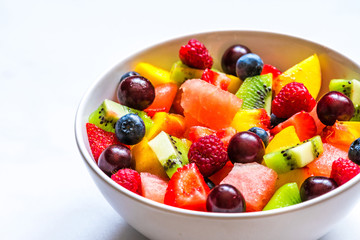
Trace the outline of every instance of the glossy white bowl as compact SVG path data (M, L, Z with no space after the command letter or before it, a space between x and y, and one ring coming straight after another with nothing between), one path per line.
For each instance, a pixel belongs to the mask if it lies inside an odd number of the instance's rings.
M327 233L335 223L344 218L359 200L360 190L360 175L338 188L329 193L312 200L296 205L281 209L262 212L227 214L190 211L163 205L144 198L125 189L114 182L99 169L93 159L88 143L85 125L91 112L95 110L105 98L115 99L115 89L122 74L133 69L136 64L141 61L148 62L165 69L170 69L172 63L178 60L178 51L181 45L185 44L190 38L196 38L206 45L214 59L214 68L221 69L219 61L225 49L234 44L238 43L246 45L255 53L261 56L264 62L276 66L281 70L285 70L316 52L321 62L323 82L320 95L327 91L329 81L334 78L360 79L360 66L341 54L319 44L302 39L285 35L265 32L247 31L224 31L222 32L212 32L186 36L165 42L144 50L123 60L108 70L90 87L81 101L76 115L75 128L76 141L81 155L91 176L105 198L111 205L131 226L150 239L207 239L262 239L316 239Z

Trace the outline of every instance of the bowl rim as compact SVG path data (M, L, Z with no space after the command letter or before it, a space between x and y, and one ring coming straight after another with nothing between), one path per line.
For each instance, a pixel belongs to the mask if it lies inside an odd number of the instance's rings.
M74 130L76 143L81 156L85 163L99 178L107 183L111 187L120 193L140 203L158 210L170 213L202 218L223 219L245 219L272 216L294 212L320 204L328 199L335 197L359 184L360 180L360 174L359 174L343 185L333 190L328 193L313 199L294 205L282 208L264 211L236 213L219 213L195 211L175 207L153 201L130 191L116 183L104 173L99 168L86 148L86 143L82 137L82 132L83 124L81 120L84 115L84 110L92 91L107 75L113 71L119 66L145 52L150 51L166 43L174 42L183 39L189 39L214 34L247 34L270 35L278 37L287 38L291 40L303 42L312 45L328 50L340 56L347 61L353 64L360 69L359 65L351 59L335 50L310 40L286 34L267 31L247 30L224 30L220 31L209 31L190 34L169 39L142 49L117 62L101 74L90 86L82 97L78 106L75 117Z

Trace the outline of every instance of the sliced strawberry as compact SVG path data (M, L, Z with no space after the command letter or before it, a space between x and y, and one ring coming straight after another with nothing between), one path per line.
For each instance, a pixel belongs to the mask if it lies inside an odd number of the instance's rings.
M224 128L217 131L215 134L218 138L220 138L223 143L225 148L227 149L229 142L233 135L234 135L238 132L232 127L227 127L229 128Z
M200 126L194 126L190 127L185 135L191 142L197 142L199 138L209 135L215 134L218 138L220 138L224 145L226 149L232 136L236 134L236 130L234 128L230 127L224 128L217 131L214 130L206 127Z
M164 203L171 206L187 209L201 211L206 211L206 202L207 196L210 190L205 182L203 177L199 171L195 163L191 163L177 169L168 183L168 186L165 194Z
M222 89L227 91L229 85L231 81L231 79L224 74L222 73L216 72L212 70L207 68L203 73L201 79L210 83L221 88Z
M86 123L86 126L89 144L95 161L97 162L100 155L104 149L113 144L121 144L116 137L114 133L110 132L107 132L101 129L95 125L91 123Z
M310 114L304 111L295 114L291 117L278 125L269 131L273 135L274 135L281 131L283 129L290 126L294 126L297 134L301 142L302 141L306 140L316 135L317 129L316 123L315 122L313 118Z
M275 67L271 65L267 64L264 64L261 74L262 75L270 73L272 73L273 77L273 79L277 78L282 72Z
M217 132L214 130L206 127L200 126L193 126L189 128L186 134L187 138L192 142L197 142L199 138L209 135L214 134Z
M214 184L219 185L222 180L227 176L232 169L234 165L233 164L231 161L227 161L227 162L223 168L222 168L218 171L209 177L209 178Z

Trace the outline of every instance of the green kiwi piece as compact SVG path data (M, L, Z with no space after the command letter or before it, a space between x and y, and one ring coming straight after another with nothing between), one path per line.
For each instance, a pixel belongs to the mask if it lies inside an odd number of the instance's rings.
M163 167L170 179L178 168L183 166L189 163L188 158L188 153L190 146L189 141L180 139L170 135L162 131L158 135L148 142L148 144L155 154Z
M294 169L303 167L317 158L323 151L323 145L320 136L316 136L296 145L285 149L269 153L264 156L264 161L267 166L272 169L278 173L284 173L290 171Z
M274 209L281 208L301 203L301 200L299 188L296 182L291 182L293 183L289 183L285 184L278 189L274 194L267 204L264 208L263 211Z
M177 82L181 84L182 83L186 81L188 79L200 79L204 71L205 70L201 69L192 68L184 64L180 61L174 63L170 71L170 79Z
M239 98L243 100L242 104L241 109L255 109L264 108L270 116L271 112L272 90L272 74L271 74L260 75L246 78L235 95Z
M360 121L360 81L359 81L355 79L351 80L339 79L334 79L330 81L329 88L330 91L337 91L342 93L348 97L350 98L354 105L355 109L354 115L352 119L349 121Z
M152 119L143 111L138 110L128 107L107 99L105 99L99 107L94 112L90 114L89 119L89 123L92 123L104 130L110 132L115 132L115 124L119 118L129 113L133 113L139 115L143 120L145 125L146 131L152 127L153 123Z

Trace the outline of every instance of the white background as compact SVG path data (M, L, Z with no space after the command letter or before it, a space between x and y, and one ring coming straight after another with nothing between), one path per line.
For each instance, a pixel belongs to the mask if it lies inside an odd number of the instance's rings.
M32 0L0 0L0 101L1 105L0 124L0 239L102 239L106 240L125 239L146 239L125 223L103 198L86 171L75 144L73 126L76 108L84 92L101 73L117 62L137 51L161 41L188 34L216 30L263 30L289 34L315 41L337 50L360 64L360 2L355 0L327 1L306 0L290 1L243 1L237 0L183 1L106 1L64 0L60 1ZM323 240L358 239L360 235L360 199L359 204L347 218L342 221L328 234L324 236Z

